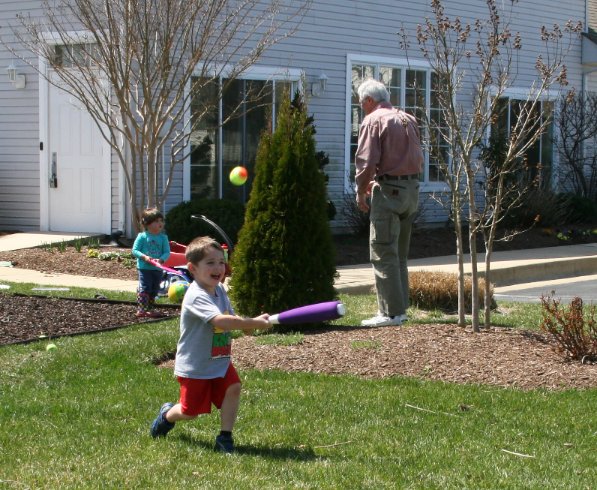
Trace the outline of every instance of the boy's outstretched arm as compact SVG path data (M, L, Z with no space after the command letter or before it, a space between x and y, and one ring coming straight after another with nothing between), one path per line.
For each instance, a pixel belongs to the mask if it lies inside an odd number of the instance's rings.
M267 329L272 327L268 320L270 314L263 314L254 318L245 318L233 315L221 314L222 315L217 315L209 321L213 326L224 331L237 330Z

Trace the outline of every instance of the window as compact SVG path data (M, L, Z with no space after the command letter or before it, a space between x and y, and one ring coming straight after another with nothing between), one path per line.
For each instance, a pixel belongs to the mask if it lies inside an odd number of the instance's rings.
M532 117L541 118L541 122L548 121L546 130L529 149L525 155L525 159L529 167L530 173L526 177L530 180L539 179L540 185L544 188L549 189L551 185L553 166L553 125L551 121L554 108L553 102L549 101L541 101L535 109L535 113ZM505 138L509 137L511 131L515 126L518 118L525 106L531 105L529 101L521 99L503 97L498 100L497 109L499 117L496 123L492 128L492 133Z
M446 142L441 138L431 138L424 126L424 122L427 118L434 123L441 124L441 112L436 94L439 85L436 77L427 66L416 67L383 61L372 63L351 61L350 65L351 70L350 127L349 143L350 161L351 165L350 172L354 174L355 155L358 143L358 135L359 127L364 117L364 113L359 104L357 88L366 78L375 78L385 84L390 94L390 102L396 107L402 108L407 112L414 115L419 122L423 146L429 148L430 140L446 159L448 154ZM442 183L442 178L438 159L426 151L424 167L421 180L427 183Z
M254 168L257 149L262 131L275 125L275 117L282 97L286 94L292 95L297 88L297 82L288 80L240 79L231 80L222 79L218 81L204 86L200 92L193 95L191 105L191 117L197 120L191 136L190 177L190 199L210 198L215 199L220 198L237 200L244 203L248 200L254 175ZM239 165L246 167L250 177L244 186L233 186L227 177L231 169ZM217 105L212 104L220 90L220 86L225 87L222 98ZM208 107L206 112L203 108Z
M85 66L90 67L94 65L98 57L97 48L97 44L87 43L78 43L80 44L57 45L54 46L54 65L69 68L80 66Z

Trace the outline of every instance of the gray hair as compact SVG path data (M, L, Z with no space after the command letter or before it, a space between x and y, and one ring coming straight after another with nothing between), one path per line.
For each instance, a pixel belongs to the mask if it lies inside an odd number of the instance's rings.
M390 95L384 84L374 79L368 79L359 85L357 92L358 92L359 97L360 102L367 97L371 97L375 102L383 102L381 101L390 102Z

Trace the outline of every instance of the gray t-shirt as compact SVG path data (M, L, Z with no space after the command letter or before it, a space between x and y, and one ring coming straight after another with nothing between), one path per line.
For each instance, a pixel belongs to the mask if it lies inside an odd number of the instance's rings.
M229 298L221 284L217 286L215 296L210 294L193 281L186 293L182 304L180 326L180 337L178 342L175 363L174 374L181 377L199 379L211 379L219 377L224 377L230 363L231 347L231 333L217 329L209 321L219 314L234 314Z

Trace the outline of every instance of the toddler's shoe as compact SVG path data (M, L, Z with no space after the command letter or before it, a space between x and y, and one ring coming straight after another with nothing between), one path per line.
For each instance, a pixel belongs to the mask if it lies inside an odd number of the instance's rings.
M150 433L153 438L161 437L166 435L170 430L174 428L175 423L167 421L164 415L175 405L172 403L166 403L162 405L162 406L156 418L153 422L150 429Z
M230 454L234 452L234 445L233 438L229 436L218 435L215 440L215 444L214 451L226 453Z
M166 315L158 311L139 311L135 314L137 318L164 318L165 316Z
M154 310L148 312L150 318L164 318L166 315L160 311Z

